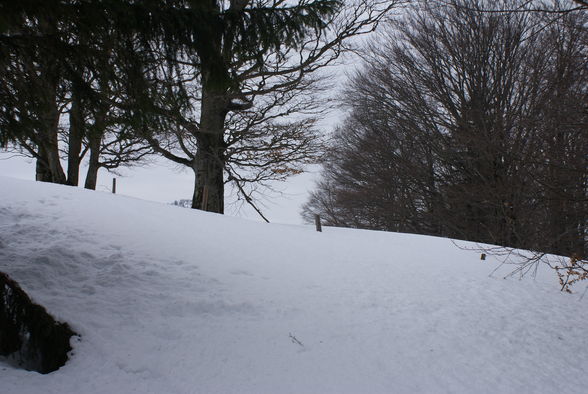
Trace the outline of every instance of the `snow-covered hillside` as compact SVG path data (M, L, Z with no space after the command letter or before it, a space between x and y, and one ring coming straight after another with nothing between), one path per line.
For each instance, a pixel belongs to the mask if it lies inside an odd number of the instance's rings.
M588 393L588 338L586 334L588 297L560 293L553 272L541 272L536 280L503 280L500 275L488 276L498 263L491 260L481 261L477 252L462 250L446 239L412 235L328 228L318 234L312 227L263 224L77 188L0 178L0 269L13 277L33 298L57 318L67 322L81 335L66 366L48 376L21 370L0 360L0 393L46 393Z

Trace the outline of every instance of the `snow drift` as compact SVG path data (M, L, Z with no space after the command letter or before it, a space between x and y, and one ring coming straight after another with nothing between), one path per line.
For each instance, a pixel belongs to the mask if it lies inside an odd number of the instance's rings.
M0 360L0 386L2 393L444 393L468 392L485 393L584 393L587 387L588 339L585 334L587 298L560 293L553 272L540 272L536 280L503 280L499 274L489 276L498 262L479 260L479 253L460 249L448 239L403 234L328 228L317 234L312 227L264 224L71 187L0 178L0 270L9 273L37 303L46 307L59 320L69 322L82 339L74 339L70 361L56 372L46 375L25 371Z

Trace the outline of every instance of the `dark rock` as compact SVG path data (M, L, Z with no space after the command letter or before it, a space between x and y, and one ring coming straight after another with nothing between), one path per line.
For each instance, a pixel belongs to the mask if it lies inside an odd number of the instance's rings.
M70 339L75 334L67 324L58 322L41 306L32 302L28 296L15 281L0 271L0 355L6 357L24 369L36 371L44 374L52 372L64 365L68 358L67 354L71 350Z

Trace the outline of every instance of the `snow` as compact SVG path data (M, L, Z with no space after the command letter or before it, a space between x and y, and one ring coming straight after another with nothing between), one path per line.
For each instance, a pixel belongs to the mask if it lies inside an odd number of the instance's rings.
M499 264L490 258L481 262L479 252L461 249L450 240L416 235L328 228L317 234L313 227L266 224L160 204L107 193L0 177L0 269L18 281L31 297L59 319L68 322L82 337L74 341L72 358L65 366L48 376L22 370L0 360L0 393L519 393L583 393L587 392L588 338L586 334L588 297L560 293L555 274L543 269L536 280L503 280L504 271L488 276Z

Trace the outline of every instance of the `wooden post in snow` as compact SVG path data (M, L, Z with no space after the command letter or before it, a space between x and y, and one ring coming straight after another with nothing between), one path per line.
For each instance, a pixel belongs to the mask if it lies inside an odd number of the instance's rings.
M322 228L321 224L320 215L316 214L315 215L315 221L316 231L318 232L322 232Z
M112 193L115 194L116 194L116 178L113 178L112 183Z

